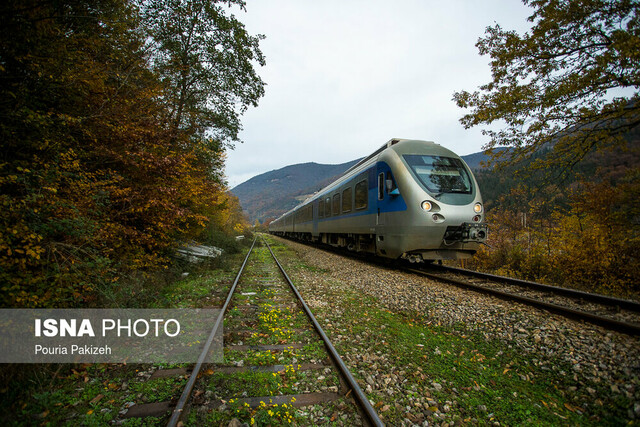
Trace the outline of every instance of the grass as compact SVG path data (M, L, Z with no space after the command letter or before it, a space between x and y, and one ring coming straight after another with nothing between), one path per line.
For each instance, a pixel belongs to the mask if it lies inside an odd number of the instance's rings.
M235 399L230 399L226 404L224 411L212 411L203 416L194 412L191 413L187 421L186 425L226 425L234 418L247 421L245 422L251 426L271 426L296 425L303 421L303 418L293 405L295 397L290 402L281 405L275 404L271 400L261 401L257 408L252 408L246 403L242 403Z
M216 394L228 398L238 398L246 396L269 396L295 394L321 387L339 386L337 373L325 374L320 371L301 371L299 365L286 365L283 371L277 373L250 371L240 373L228 374L213 372L208 382L208 389L215 390Z
M47 387L43 387L18 401L11 421L11 425L108 425L118 416L118 412L127 406L127 402L135 401L144 396L146 402L163 401L175 395L176 391L184 387L187 379L167 378L148 380L138 376L139 372L148 371L149 365L126 365L88 364L71 368L69 375L55 380ZM131 426L157 425L162 420L155 418L142 419L126 419L122 425Z

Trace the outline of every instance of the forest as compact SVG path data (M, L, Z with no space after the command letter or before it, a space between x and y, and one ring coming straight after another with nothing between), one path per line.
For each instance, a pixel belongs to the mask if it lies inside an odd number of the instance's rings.
M550 183L538 174L528 172L524 165L519 173L513 168L480 170L476 174L487 208L486 220L490 227L489 240L472 259L463 263L465 267L523 279L576 288L587 291L638 299L640 294L637 278L640 271L640 194L640 139L637 131L629 136L629 144L626 148L591 156L580 165L566 181Z
M2 144L0 155L0 299L3 307L83 307L110 306L118 294L121 302L131 296L133 286L151 282L171 270L175 249L192 241L220 246L249 229L237 199L227 191L223 170L226 152L238 141L241 114L264 94L264 84L254 68L265 63L258 45L261 37L249 35L228 8L245 9L243 0L191 2L172 1L74 0L61 2L34 0L7 0L0 7L0 137Z

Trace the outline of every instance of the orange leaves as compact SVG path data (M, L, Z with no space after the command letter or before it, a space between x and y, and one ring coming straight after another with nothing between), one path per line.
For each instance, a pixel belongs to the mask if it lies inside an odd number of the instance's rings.
M635 219L640 213L637 202L640 197L640 182L630 169L628 178L621 180L614 186L607 180L597 183L576 183L572 192L564 202L566 207L557 204L549 213L536 211L531 205L527 207L520 204L518 211L503 208L489 212L487 221L491 224L490 242L491 248L481 248L473 261L476 267L518 277L564 285L579 287L586 290L617 294L624 297L640 292L636 284L640 269L639 249L640 245L640 230Z
M572 412L577 412L582 413L582 412L581 408L575 406L565 402L564 405L565 408Z

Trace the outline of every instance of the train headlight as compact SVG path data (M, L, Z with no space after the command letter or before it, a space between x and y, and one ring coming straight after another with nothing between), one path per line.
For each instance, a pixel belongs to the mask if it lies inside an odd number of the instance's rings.
M445 217L439 214L433 214L432 217L433 221L437 223L441 223L444 222L445 218Z
M478 203L475 204L473 208L474 212L479 214L480 213L481 213L483 209L482 204L478 202Z
M421 205L421 208L427 212L431 211L433 207L432 203L428 201L423 201Z

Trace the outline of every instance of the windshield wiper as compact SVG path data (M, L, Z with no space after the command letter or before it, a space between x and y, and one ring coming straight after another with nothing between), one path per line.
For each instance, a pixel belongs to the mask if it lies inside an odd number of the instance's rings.
M447 189L447 190L439 192L434 194L433 197L437 199L446 193L447 194L470 194L470 190L452 189Z

